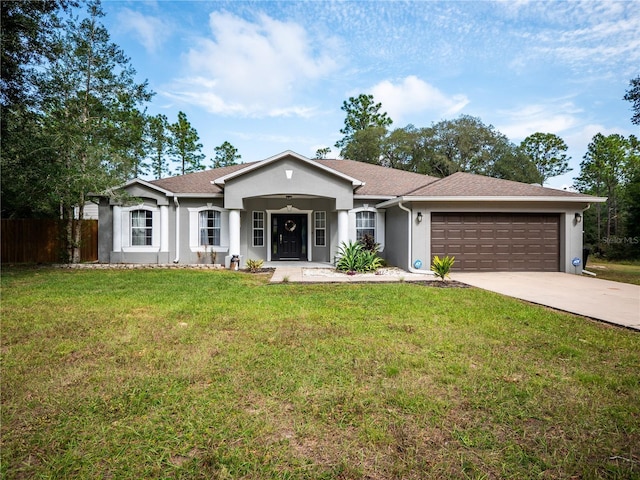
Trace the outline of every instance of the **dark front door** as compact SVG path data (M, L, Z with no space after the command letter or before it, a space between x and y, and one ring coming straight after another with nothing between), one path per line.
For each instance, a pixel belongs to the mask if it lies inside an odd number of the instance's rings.
M277 260L306 260L306 242L307 238L306 231L307 228L306 223L307 219L306 215L272 215L272 259Z

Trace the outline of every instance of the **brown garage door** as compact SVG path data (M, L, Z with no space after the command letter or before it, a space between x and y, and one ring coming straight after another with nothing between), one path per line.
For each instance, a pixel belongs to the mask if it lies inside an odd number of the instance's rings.
M431 254L441 256L447 255L457 257L453 270L478 271L559 271L559 214L499 214L455 213L433 213L431 220Z

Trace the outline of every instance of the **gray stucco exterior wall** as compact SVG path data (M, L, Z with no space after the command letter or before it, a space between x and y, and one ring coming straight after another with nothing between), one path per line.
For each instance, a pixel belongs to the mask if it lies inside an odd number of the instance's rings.
M386 248L384 257L388 264L400 267L407 270L409 264L408 243L407 212L404 211L397 207L393 207L386 210L386 239L388 247Z
M225 182L225 208L232 209L244 209L243 199L258 197L267 197L277 195L298 195L324 197L335 199L335 209L349 209L353 207L353 187L350 181L331 174L292 157L288 157Z
M99 201L98 228L98 261L101 263L109 263L113 244L113 230L112 225L113 221L112 214L108 198L102 197Z

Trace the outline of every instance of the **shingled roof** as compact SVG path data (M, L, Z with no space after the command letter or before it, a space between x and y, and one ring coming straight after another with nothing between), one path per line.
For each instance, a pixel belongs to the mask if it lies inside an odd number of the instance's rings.
M364 182L365 185L357 189L356 194L361 195L384 196L397 196L439 180L439 178L371 164L349 160L332 160L322 159L316 161L328 167L355 178Z
M349 160L316 159L310 161L365 183L356 188L355 194L389 199L397 197L521 197L542 197L574 200L583 199L593 201L594 197L587 195L545 187L462 172L455 173L445 178L441 178ZM260 162L245 163L151 181L149 183L176 194L206 195L223 194L223 187L212 182L247 168L255 168Z
M220 186L212 184L213 180L230 174L247 167L252 164L257 162L251 162L192 173L150 181L149 183L174 193L191 194L221 194L223 191Z
M593 200L593 196L529 184L479 175L463 172L458 172L406 193L405 196L428 197L541 197L582 198Z
M356 194L386 197L394 197L428 184L437 180L439 178L370 164L348 160L331 160L323 159L313 161L342 174L355 178L363 182L363 186L357 189ZM260 163L261 162L251 162L241 164L150 181L149 183L174 193L181 194L220 194L224 191L221 186L211 183L215 180Z

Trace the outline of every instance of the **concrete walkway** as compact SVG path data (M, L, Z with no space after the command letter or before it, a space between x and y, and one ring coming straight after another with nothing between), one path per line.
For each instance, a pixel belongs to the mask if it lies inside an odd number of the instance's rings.
M463 272L451 274L451 279L473 286L542 305L640 331L640 286L563 273L548 272Z

